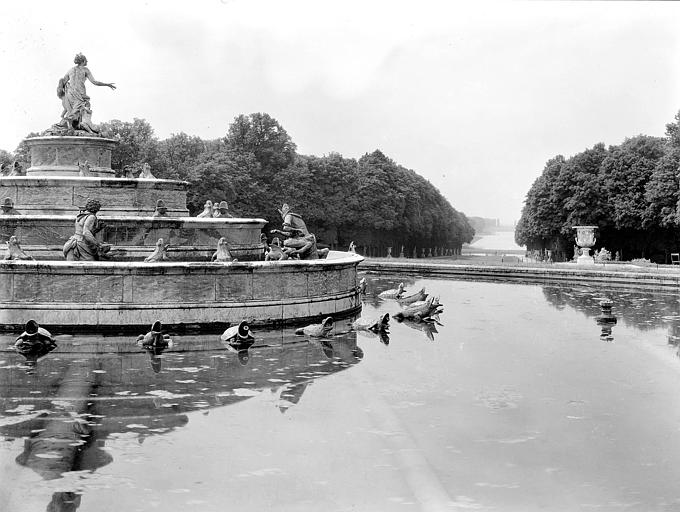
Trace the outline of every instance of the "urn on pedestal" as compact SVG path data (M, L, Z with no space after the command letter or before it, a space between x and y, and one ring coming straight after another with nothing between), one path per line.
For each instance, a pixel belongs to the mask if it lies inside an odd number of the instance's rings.
M575 240L580 249L581 254L577 259L577 264L594 264L594 258L590 254L590 248L594 246L596 241L595 232L598 226L574 226L573 229L576 229L576 236Z

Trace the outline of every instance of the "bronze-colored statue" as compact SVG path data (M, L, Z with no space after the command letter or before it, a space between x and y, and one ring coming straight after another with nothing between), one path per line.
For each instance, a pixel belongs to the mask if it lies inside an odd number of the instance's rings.
M103 243L96 239L95 234L105 227L97 219L97 213L101 208L100 202L96 200L88 200L83 210L80 211L76 218L75 225L75 233L64 245L63 252L67 261L94 261L102 259L110 248L110 245Z
M20 246L17 240L16 236L12 235L8 241L8 248L4 260L34 260L34 258L24 252Z
M291 211L290 206L285 203L279 211L283 220L283 230L271 230L272 234L277 233L287 238L283 242L284 249L283 250L289 257L303 259L319 259L315 236L309 232L301 216Z
M16 211L14 207L14 203L12 199L8 197L4 198L0 207L0 215L20 215L20 213Z
M207 200L204 205L204 210L196 216L202 218L208 218L212 217L212 213L213 205L212 201L208 200Z
M152 254L145 258L143 262L154 262L165 261L169 260L167 252L170 244L165 244L163 238L159 238L156 244L156 247Z
M96 86L105 86L113 89L117 87L112 83L107 83L96 81L87 66L87 58L79 52L74 59L75 66L68 71L59 81L57 89L57 95L62 101L63 109L60 122L52 127L52 132L80 131L98 135L99 131L92 123L91 116L90 97L86 94L85 83L86 79Z

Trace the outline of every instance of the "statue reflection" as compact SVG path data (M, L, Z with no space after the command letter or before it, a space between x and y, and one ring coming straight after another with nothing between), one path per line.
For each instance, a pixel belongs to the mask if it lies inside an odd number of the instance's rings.
M423 332L426 337L431 341L435 341L435 334L438 334L437 325L444 326L433 317L429 319L421 321L416 321L408 319L405 319L399 322L413 329Z
M280 394L277 406L282 412L299 403L308 385L318 378L344 370L361 361L363 353L356 343L356 332L346 332L324 342L301 340L290 330L276 330L257 335L260 345L247 350L227 350L218 337L201 335L178 336L178 343L163 345L161 336L155 336L157 346L140 346L134 338L78 335L61 339L59 345L51 348L51 357L41 360L41 373L26 374L22 358L42 356L22 349L8 352L6 365L0 368L0 435L13 439L24 438L23 451L15 457L16 463L31 469L47 480L55 480L72 471L93 471L112 462L112 455L103 448L106 440L111 434L126 433L136 435L139 442L150 436L157 436L188 424L188 412L235 404L269 390ZM65 478L46 508L52 511L74 511L80 506L81 490ZM162 371L162 365L172 366L173 371ZM147 352L151 361L143 354L140 348Z

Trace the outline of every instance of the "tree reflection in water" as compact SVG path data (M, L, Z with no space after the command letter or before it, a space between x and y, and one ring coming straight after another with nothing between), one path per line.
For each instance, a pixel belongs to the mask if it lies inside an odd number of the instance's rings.
M136 339L121 337L78 336L62 338L52 353L20 354L8 348L4 355L7 364L0 368L0 434L7 439L24 439L23 451L16 458L16 463L30 468L46 480L56 480L73 471L93 471L112 462L112 456L105 450L106 438L114 434L134 433L141 444L145 437L163 434L186 425L191 411L235 404L267 390L278 394L276 406L282 413L300 402L307 387L313 380L351 367L362 359L363 353L356 343L356 333L346 331L321 342L299 339L291 329L256 333L257 343L248 351L229 351L220 341L218 335L196 336L173 336L174 344L171 348L147 350L136 345ZM47 511L75 511L80 505L82 490L64 478L64 487L52 495Z

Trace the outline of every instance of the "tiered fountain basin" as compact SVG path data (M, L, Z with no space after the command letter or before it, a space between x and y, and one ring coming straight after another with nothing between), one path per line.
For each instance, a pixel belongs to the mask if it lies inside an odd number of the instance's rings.
M214 253L219 239L224 237L232 254L238 260L261 260L264 249L260 239L261 230L267 222L263 219L234 218L148 217L129 217L100 215L99 220L107 226L97 235L101 240L112 245L116 253L115 260L142 260L152 253L159 238L170 246L168 252L171 260L186 261L208 261ZM12 235L16 236L24 250L33 257L40 260L63 260L63 244L74 232L75 215L30 215L0 216L0 241L6 242Z
M79 163L83 164L87 162L90 167L92 176L112 176L116 173L111 167L111 153L118 143L118 140L99 137L71 136L43 136L26 138L25 143L29 147L31 155L31 165L26 172L27 176L38 175L79 176Z
M0 179L0 199L7 197L12 199L18 212L24 214L70 214L82 208L88 199L97 199L102 203L101 215L152 215L158 200L164 201L169 217L189 217L189 212L186 206L186 197L189 184L183 181L154 179L137 179L106 177L95 177L61 176L51 173L43 176L25 176L7 177Z
M160 262L156 263L130 262L0 261L0 327L6 330L22 330L27 319L36 318L41 325L58 332L83 330L118 331L134 328L138 331L159 320L170 329L196 328L218 330L246 319L253 325L281 325L311 320L326 316L342 317L354 314L362 308L357 288L357 265L364 259L356 254L331 251L327 259L272 262Z

